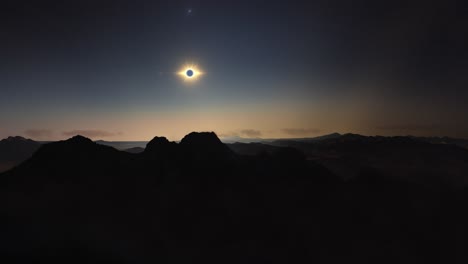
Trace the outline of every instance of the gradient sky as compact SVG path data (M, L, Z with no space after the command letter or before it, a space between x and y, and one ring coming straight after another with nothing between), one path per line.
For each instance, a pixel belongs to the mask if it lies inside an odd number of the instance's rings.
M281 137L308 137L334 132L374 135L408 135L468 137L468 23L464 1L293 1L89 1L2 1L0 8L0 138L12 135L21 135L39 140L61 139L80 134L96 139L115 140L148 140L157 135L177 140L192 131L214 131L223 136L274 138ZM176 73L185 63L197 63L205 73L197 82L185 83Z

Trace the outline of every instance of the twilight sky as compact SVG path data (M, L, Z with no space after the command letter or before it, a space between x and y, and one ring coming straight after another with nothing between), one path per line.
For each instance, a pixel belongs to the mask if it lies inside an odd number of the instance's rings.
M374 135L411 135L468 137L468 22L465 1L305 1L120 1L5 1L0 4L0 139L12 135L21 135L39 140L65 139L78 133L95 139L118 140L148 140L157 135L177 140L192 131L215 131L221 136L262 137L308 137L334 132ZM205 73L197 81L188 83L176 74L186 63L195 63Z

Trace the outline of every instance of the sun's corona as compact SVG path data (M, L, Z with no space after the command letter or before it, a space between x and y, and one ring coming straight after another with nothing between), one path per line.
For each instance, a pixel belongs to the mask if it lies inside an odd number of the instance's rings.
M182 77L185 81L194 81L200 78L203 74L203 73L196 64L187 64L182 67L182 68L177 74Z

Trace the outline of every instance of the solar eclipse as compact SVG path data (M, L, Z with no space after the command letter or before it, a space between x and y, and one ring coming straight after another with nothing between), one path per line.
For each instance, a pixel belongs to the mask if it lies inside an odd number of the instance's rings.
M192 82L198 80L203 74L203 73L197 65L193 64L187 64L182 67L182 68L178 73L179 76L185 80L183 81L188 81Z

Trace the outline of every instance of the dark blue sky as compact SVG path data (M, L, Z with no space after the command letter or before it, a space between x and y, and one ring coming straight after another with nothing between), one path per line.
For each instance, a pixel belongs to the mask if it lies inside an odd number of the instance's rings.
M242 1L18 1L2 2L0 9L2 41L0 45L0 137L19 134L38 139L59 139L75 133L112 140L144 140L161 134L177 140L192 130L212 130L223 136L264 137L302 137L334 132L393 135L398 134L468 136L467 76L468 69L466 4L461 1ZM187 62L196 64L204 73L198 80L188 83L176 74Z

